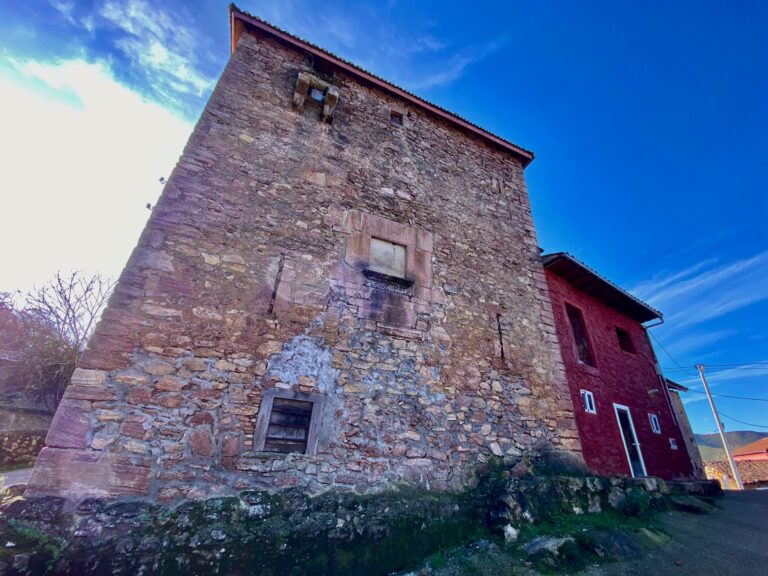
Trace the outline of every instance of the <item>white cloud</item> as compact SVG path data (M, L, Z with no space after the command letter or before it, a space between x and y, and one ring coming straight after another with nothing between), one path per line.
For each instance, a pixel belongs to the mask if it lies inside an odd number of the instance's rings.
M119 30L117 37L105 36L103 43L124 54L133 73L155 92L155 96L180 109L184 107L185 96L204 97L213 85L216 79L201 71L201 57L212 61L213 55L206 51L204 46L210 39L187 23L192 20L188 15L169 11L145 0L104 0L89 8L75 4L73 0L49 0L50 4L71 25L85 30L93 37L97 37L101 32Z
M148 72L155 82L161 85L171 84L176 90L201 96L213 85L214 80L200 73L197 69L199 47L195 31L184 25L185 19L178 15L170 13L142 0L130 0L122 1L108 0L98 9L98 15L109 23L125 32L127 37L117 41L117 47L125 53L133 63Z
M708 384L711 390L715 390L719 388L721 384L728 383L741 383L749 381L754 381L755 378L768 376L768 365L764 364L753 364L751 365L722 369L705 369L705 373ZM690 397L684 397L684 403L687 404L702 401L707 399L701 384L700 378L697 376L688 378L678 382L681 384L690 388L695 393Z
M718 261L714 259L708 259L667 276L657 276L640 284L633 289L634 293L665 313L668 334L689 326L700 324L761 301L768 299L768 251L763 251L752 256L714 266Z
M673 356L683 356L691 353L726 339L739 333L737 329L722 329L724 330L709 331L698 334L687 335L683 338L680 338L668 347Z
M655 275L649 280L644 281L628 290L635 296L643 300L650 300L661 294L663 289L676 282L687 277L703 268L716 263L717 259L707 259L703 261L690 266L678 272L670 273L663 272Z
M63 16L66 20L72 24L75 24L75 21L73 17L73 12L75 5L73 0L50 0L50 5Z
M464 75L469 67L498 50L504 44L500 39L475 46L453 47L423 28L428 25L412 24L408 27L395 26L381 14L381 10L392 10L394 6L378 7L376 11L348 6L341 10L332 6L299 0L262 0L254 10L257 15L297 36L307 39L387 79L413 90L420 90L449 85Z
M89 62L80 58L51 63L31 60L0 58L0 155L4 160L0 173L1 217L0 233L1 261L0 290L25 289L48 280L56 270L85 269L117 277L137 240L149 214L145 203L154 203L162 188L157 178L169 175L193 126L183 119L118 82L106 62Z

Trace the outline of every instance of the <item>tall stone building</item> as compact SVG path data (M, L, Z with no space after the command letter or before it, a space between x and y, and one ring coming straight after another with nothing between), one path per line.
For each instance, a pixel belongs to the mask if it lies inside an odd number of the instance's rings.
M365 491L400 481L441 489L462 487L480 460L546 449L581 455L523 174L533 154L334 56L232 7L232 53L228 63L122 275L110 303L58 411L28 488L29 494L94 495L139 495L162 500L297 485L315 493L332 487Z

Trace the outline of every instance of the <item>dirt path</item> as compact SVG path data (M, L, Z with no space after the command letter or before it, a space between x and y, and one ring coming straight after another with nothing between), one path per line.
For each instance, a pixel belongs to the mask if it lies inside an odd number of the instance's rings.
M670 542L635 560L592 567L582 572L584 576L674 575L679 576L768 576L768 491L745 491L741 492L729 492L717 501L718 510L711 514L699 515L672 512L661 515L659 527L671 537Z

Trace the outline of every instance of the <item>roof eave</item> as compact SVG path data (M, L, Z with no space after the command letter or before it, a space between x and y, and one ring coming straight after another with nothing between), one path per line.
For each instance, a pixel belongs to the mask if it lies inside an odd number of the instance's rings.
M299 49L310 53L314 56L327 62L341 70L382 90L400 98L454 125L464 131L479 137L515 156L525 169L533 160L534 154L499 137L384 80L305 41L266 23L241 10L235 4L230 4L230 24L231 54L235 50L238 40L244 31L246 25Z
M566 260L618 294L632 303L638 309L642 310L646 313L643 318L638 317L634 319L642 324L656 320L663 320L663 314L604 277L594 270L582 262L565 252L559 252L555 253L541 255L545 268L550 268L557 262L561 260ZM623 312L631 317L631 313ZM592 297L599 297L593 294ZM611 303L606 304L613 306Z

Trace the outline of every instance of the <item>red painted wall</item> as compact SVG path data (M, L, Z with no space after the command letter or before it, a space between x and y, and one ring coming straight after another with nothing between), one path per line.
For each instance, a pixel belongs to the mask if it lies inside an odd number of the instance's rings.
M654 356L646 333L641 324L569 284L550 270L545 271L551 295L556 326L586 463L596 473L607 475L631 475L614 408L614 403L629 407L648 475L669 479L689 478L693 472L682 435L674 419L663 387L655 371ZM565 310L565 302L581 309L596 367L590 367L579 362L570 325ZM629 333L636 349L636 354L620 349L615 327L621 327ZM590 390L594 395L597 414L584 412L580 389ZM662 434L653 433L648 413L657 414ZM670 437L677 440L678 449L673 451L670 446Z

